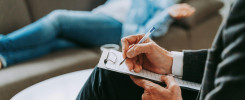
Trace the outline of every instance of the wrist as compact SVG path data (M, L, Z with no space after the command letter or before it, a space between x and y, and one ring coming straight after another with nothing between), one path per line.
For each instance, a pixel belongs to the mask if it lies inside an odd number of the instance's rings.
M173 60L173 54L170 52L166 50L164 50L164 54L163 54L165 58L163 62L162 69L163 71L164 69L164 74L172 74L172 70Z
M156 47L151 50L154 50L154 53L151 55L155 55L154 57L154 61L156 65L154 66L158 66L159 70L158 68L158 73L161 74L171 74L172 72L173 56L174 55L170 54L172 53L164 49L157 45L153 47Z
M2 65L3 67L2 62L2 61L0 59L0 69L2 69Z
M169 65L168 69L169 67L169 72L167 73L172 74L172 70L173 60L173 54L170 52L168 52Z

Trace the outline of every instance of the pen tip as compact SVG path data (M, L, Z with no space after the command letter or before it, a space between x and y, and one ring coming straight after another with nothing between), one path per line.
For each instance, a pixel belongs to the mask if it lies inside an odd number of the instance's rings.
M122 62L118 65L120 65L124 62Z
M119 64L120 66L127 58L127 57Z

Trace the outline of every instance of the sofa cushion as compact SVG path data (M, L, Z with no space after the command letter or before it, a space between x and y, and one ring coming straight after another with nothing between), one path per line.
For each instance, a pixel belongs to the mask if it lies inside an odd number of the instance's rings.
M1 97L0 95L0 100L8 100L17 93L27 87L36 83L55 76L70 72L89 68L92 68L98 63L99 59L99 55L89 50L73 49L69 49L71 50L67 50L54 53L38 59L26 62L12 66L9 67L0 71L0 81L1 79L0 86L0 91Z
M221 1L215 0L194 0L192 1L186 2L196 9L196 11L193 16L186 18L175 21L178 22L176 23L186 28L188 28L196 26L201 23L205 21L215 15L216 15L219 10L219 9L223 7L223 3Z
M18 29L30 23L30 19L28 11L25 3L24 0L0 0L0 30L0 34L6 34Z
M217 32L219 27L220 27L220 26L222 19L221 15L215 14L217 15L213 17L199 25L194 28L193 27L190 31L190 35L191 39L190 38L191 49L195 49L193 50L200 49L206 49L211 47L212 43Z
M171 51L173 50L177 51L181 51L183 49L190 49L189 41L190 37L187 31L182 28L175 26L171 26L169 30L166 35L156 38L153 38L153 39L157 44L166 49Z
M31 14L33 21L34 21L42 17L47 14L56 9L60 9L77 10L86 10L84 11L90 10L97 5L94 4L100 5L98 4L103 3L104 0L100 0L99 3L98 0L72 0L72 3L71 0L26 0L28 5L31 12ZM93 2L96 1L98 1L97 2Z

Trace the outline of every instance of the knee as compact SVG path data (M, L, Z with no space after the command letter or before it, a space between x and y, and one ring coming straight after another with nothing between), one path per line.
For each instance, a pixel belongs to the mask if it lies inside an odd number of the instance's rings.
M69 10L59 9L57 10L55 10L48 14L49 17L54 17L58 18L66 15L68 11Z
M50 22L57 23L55 24L60 24L61 22L61 21L65 20L65 19L67 15L68 10L55 10L53 11L47 15L48 18Z

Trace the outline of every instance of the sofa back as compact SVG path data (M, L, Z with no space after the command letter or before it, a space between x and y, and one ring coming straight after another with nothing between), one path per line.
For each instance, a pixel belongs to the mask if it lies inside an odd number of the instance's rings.
M0 0L0 34L5 34L9 33L26 25L31 23L30 16L29 18L29 13L25 2L23 1L25 0Z
M44 16L52 11L56 9L60 9L77 10L86 10L84 11L90 10L99 5L103 4L106 0L0 0L0 13L1 11L0 18L0 34L7 34L24 26L33 22Z
M92 9L104 3L107 0L0 0L0 13L1 11L0 18L0 34L5 34L9 33L35 21L56 9L80 10L84 10L87 11ZM203 8L207 8L202 4L207 2L208 1L214 1L212 0L182 0L182 2L189 2L194 1L190 4L192 5L196 5L193 7L197 8L197 13L200 12L204 14L196 14L193 16L187 19L185 23L189 24L191 24L186 26L192 26L201 21L210 15L214 15L212 14L206 14L209 13L215 13L218 11L216 10L212 10L213 8L218 9L222 8L222 3L218 3L218 1L215 3L210 3L210 9L203 9L207 11L203 11L202 7ZM181 23L183 23L182 20Z
M95 7L97 6L105 0L26 0L30 10L30 14L33 22L34 21L35 21L47 14L56 9L60 9L77 10L81 10L86 11L90 10Z

